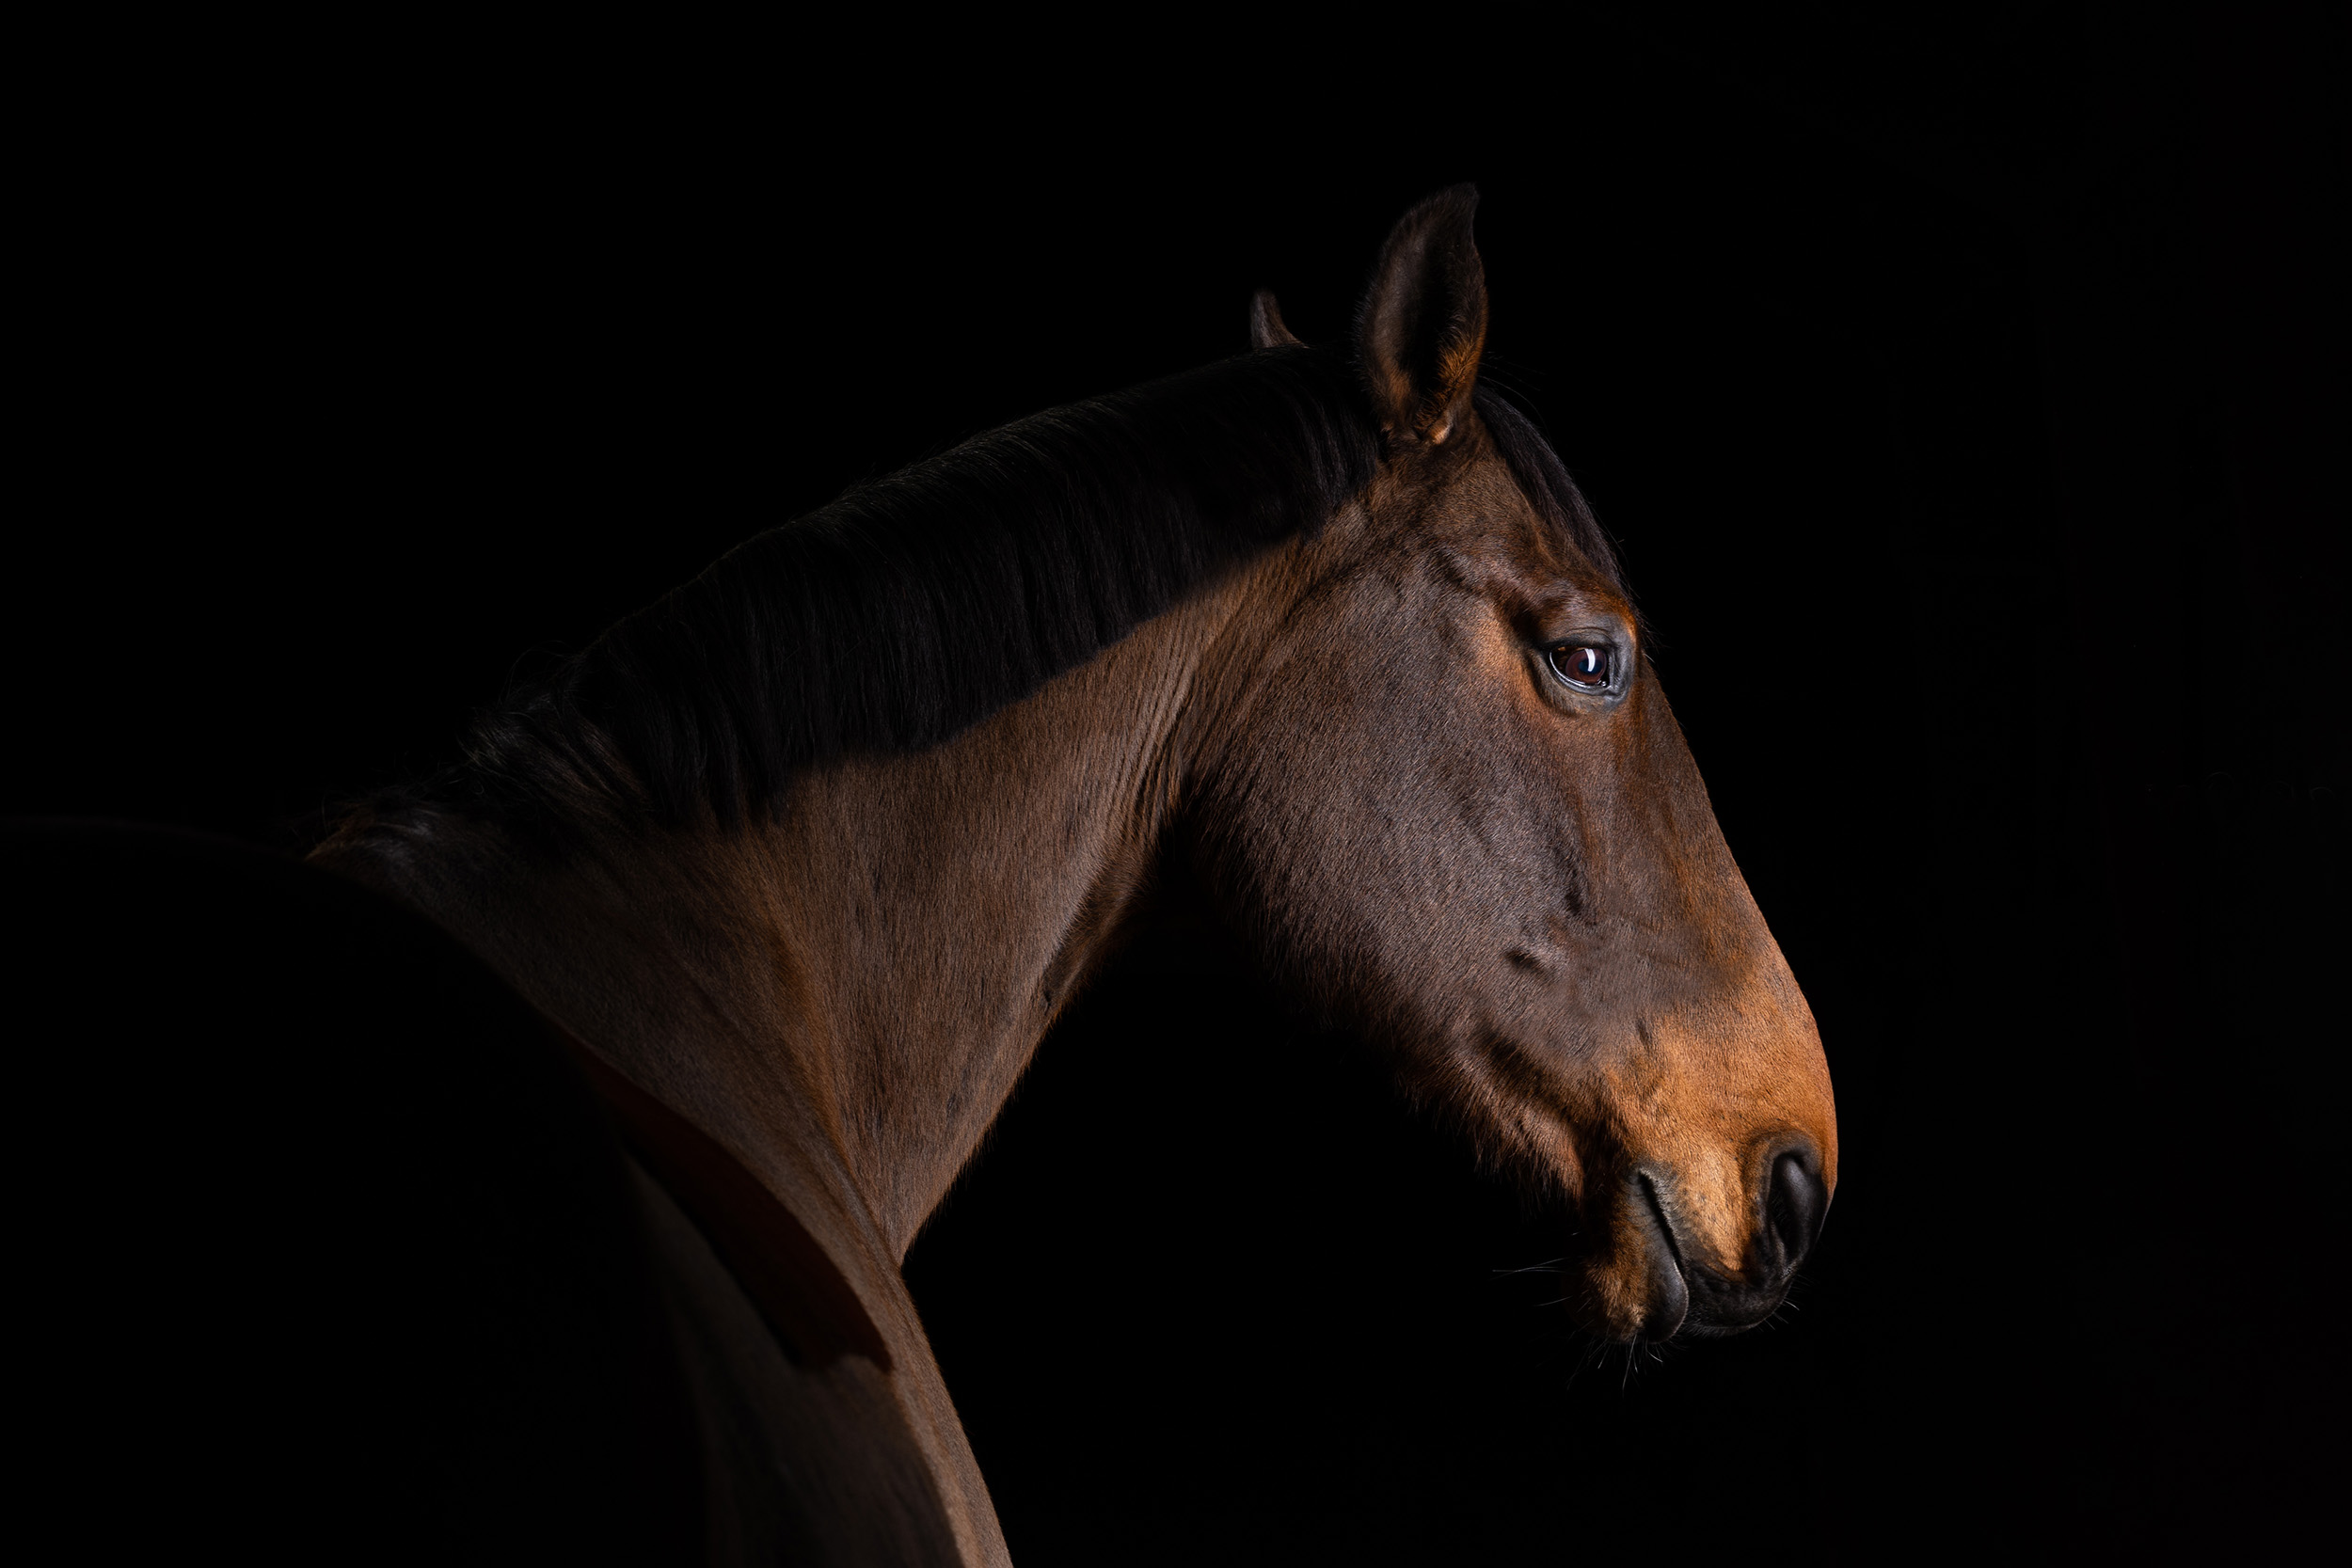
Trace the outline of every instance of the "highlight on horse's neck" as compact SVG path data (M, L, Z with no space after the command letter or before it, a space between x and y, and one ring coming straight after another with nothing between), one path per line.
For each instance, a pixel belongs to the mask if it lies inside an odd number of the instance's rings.
M739 949L734 963L687 960L714 1004L731 1019L730 1038L694 1041L695 1064L638 1060L642 1047L611 1046L620 1067L695 1101L680 1108L739 1140L759 1137L779 1159L794 1157L780 1146L814 1133L830 1143L889 1245L900 1255L975 1151L1051 1022L1099 958L1152 867L1177 768L1171 748L1201 663L1244 590L1230 581L1148 623L1096 657L948 742L920 753L847 758L798 780L768 821L710 840L708 870L690 873L723 895L664 900L665 946ZM646 863L631 879L665 875Z

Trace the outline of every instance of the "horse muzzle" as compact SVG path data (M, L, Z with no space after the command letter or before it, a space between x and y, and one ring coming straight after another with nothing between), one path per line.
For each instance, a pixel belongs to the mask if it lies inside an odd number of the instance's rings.
M1695 1202L1671 1168L1650 1167L1635 1171L1620 1204L1619 1244L1593 1269L1595 1326L1613 1338L1658 1343L1679 1335L1705 1337L1733 1334L1766 1322L1786 1299L1790 1281L1817 1241L1830 1202L1819 1151L1808 1138L1788 1139L1766 1154L1749 1203L1746 1234L1731 1246L1707 1220L1707 1205Z

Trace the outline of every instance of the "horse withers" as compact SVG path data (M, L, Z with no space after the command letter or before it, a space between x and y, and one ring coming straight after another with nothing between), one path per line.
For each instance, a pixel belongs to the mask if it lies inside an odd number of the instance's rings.
M906 1249L977 1149L1047 1029L1176 865L1299 1005L1390 1053L1412 1096L1558 1203L1579 1321L1616 1342L1738 1330L1771 1314L1817 1233L1836 1181L1837 1134L1827 1070L1810 1014L1723 840L1604 534L1531 421L1477 384L1488 309L1466 187L1409 212L1381 253L1350 353L1303 346L1260 295L1248 356L1014 424L749 542L485 720L458 773L354 810L312 858L447 930L534 1008L611 1108L703 1476L697 1548L719 1560L1006 1561L992 1503L899 1272Z

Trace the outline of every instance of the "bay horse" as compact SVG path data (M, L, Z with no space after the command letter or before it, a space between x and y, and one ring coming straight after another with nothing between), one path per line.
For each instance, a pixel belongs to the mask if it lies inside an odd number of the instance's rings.
M1298 1005L1389 1053L1408 1094L1561 1207L1577 1319L1616 1342L1732 1332L1770 1316L1816 1236L1837 1181L1837 1136L1829 1074L1810 1011L1736 866L1656 673L1608 538L1531 420L1478 384L1489 307L1466 186L1406 214L1380 251L1348 353L1305 346L1260 293L1247 356L1020 421L752 540L484 719L456 774L353 810L311 858L448 931L548 1022L615 1117L703 1461L703 1529L715 1560L1004 1563L1009 1557L989 1496L899 1270L910 1245L980 1145L1047 1031L1179 864Z

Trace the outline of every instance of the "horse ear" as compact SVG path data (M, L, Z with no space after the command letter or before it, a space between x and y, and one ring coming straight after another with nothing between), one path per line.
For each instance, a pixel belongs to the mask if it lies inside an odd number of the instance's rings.
M1250 316L1250 341L1253 351L1282 345L1299 345L1301 341L1289 331L1280 315L1275 296L1271 291L1261 289L1253 295Z
M1394 441L1442 444L1467 415L1486 331L1487 310L1483 267L1472 238L1472 219L1479 197L1474 186L1462 183L1426 198L1401 218L1384 246L1358 323L1359 355L1383 428Z

